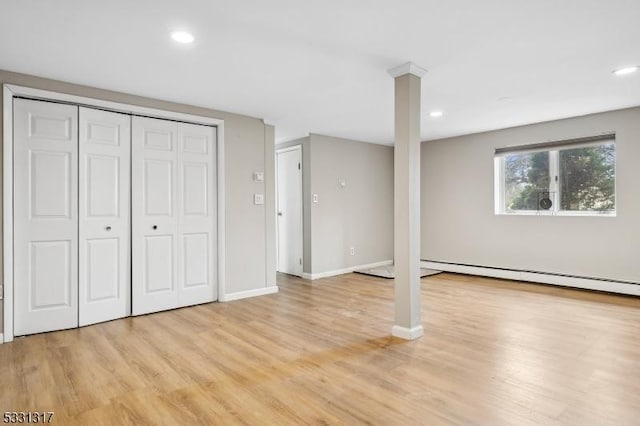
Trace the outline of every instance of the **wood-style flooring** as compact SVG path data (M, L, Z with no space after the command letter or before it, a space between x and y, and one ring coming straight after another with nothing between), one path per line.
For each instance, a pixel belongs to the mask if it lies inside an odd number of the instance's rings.
M424 338L410 342L390 337L393 314L393 281L352 274L310 282L279 274L279 294L225 303L215 303L144 316L124 319L78 329L28 336L0 346L0 411L54 411L53 424L105 425L146 424L296 424L352 424L408 425L417 424L530 425L640 425L640 298L635 298L452 274L442 274L422 279Z

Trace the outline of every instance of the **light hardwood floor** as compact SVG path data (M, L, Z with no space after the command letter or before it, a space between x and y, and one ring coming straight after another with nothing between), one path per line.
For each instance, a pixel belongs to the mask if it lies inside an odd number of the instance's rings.
M421 424L497 424L640 425L640 299L451 274L438 275L422 279L424 338L411 342L389 337L392 324L392 281L352 274L312 282L279 274L280 294L226 303L216 303L105 323L79 329L29 336L0 346L0 410L55 410L54 424L373 424L398 425Z

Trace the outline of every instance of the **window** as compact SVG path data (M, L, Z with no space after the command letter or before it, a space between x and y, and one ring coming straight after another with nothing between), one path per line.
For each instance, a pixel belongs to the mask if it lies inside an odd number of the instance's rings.
M495 165L496 169L496 214L554 214L577 215L615 215L615 136L608 135L561 142L548 143L509 148L496 149Z

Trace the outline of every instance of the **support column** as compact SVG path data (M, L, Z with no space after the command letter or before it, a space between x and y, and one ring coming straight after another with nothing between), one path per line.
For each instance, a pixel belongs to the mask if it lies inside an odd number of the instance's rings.
M394 156L394 253L395 275L394 291L395 297L395 318L392 332L394 336L409 340L417 339L423 335L421 319L420 280L420 144L421 78L427 71L412 63L407 63L388 71L395 80L395 133Z

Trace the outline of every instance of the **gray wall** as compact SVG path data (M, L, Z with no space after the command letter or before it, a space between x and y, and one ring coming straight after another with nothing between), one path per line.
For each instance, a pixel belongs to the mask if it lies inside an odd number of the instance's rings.
M302 145L303 159L304 272L314 274L335 271L351 267L393 259L393 147L385 146L314 134L304 138L279 144L276 149L298 145ZM312 203L312 194L319 194L319 203ZM341 188L338 183L340 179L346 180L346 188ZM357 253L353 256L349 254L350 247L355 247Z
M269 218L266 212L266 206L271 204L276 189L265 186L274 184L273 170L269 169L265 159L273 159L273 127L264 125L262 120L245 116L104 90L0 70L0 84L7 83L104 100L222 119L225 123L226 221L226 294L267 287L267 276L275 277L275 272L271 271L267 272L267 256L273 258L275 247L275 234L267 232ZM265 193L267 205L253 206L253 193ZM266 171L265 182L257 183L253 181L253 171ZM2 136L2 124L0 119L0 143ZM273 269L271 261L269 268Z
M310 181L312 194L319 194L319 203L311 203L311 250L312 254L311 273L315 274L343 269L350 267L393 259L393 148L389 147L319 135L310 134L311 156ZM340 179L344 179L347 187L341 188L338 183ZM353 256L349 254L350 247L355 247L357 253Z
M271 125L265 125L265 137L264 152L265 166L264 170L265 208L265 228L266 236L265 240L266 246L266 283L267 287L276 286L276 266L277 262L276 229L276 218L275 155L275 128Z
M640 169L640 107L447 139L423 142L421 152L421 228L421 251L423 259L456 263L618 280L640 281ZM494 216L494 167L493 156L494 148L595 135L613 131L617 133L617 217Z

